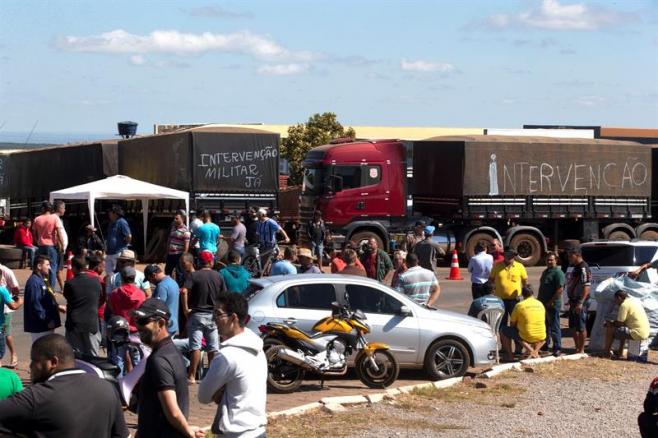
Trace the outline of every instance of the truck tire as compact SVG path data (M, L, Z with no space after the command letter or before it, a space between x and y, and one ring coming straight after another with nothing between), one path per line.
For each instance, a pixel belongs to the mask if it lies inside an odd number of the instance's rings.
M631 240L631 236L626 232L621 230L617 230L610 233L607 238L609 240L625 241L629 241Z
M360 231L350 236L350 240L354 242L361 248L362 244L367 242L369 239L374 238L376 241L379 249L388 250L384 246L382 239L376 232L372 231Z
M468 260L475 255L475 246L479 243L484 244L489 253L493 248L493 241L495 238L491 235L487 233L475 233L470 236L465 246L465 254Z
M643 232L642 232L639 239L643 240L654 241L658 241L658 232L653 230L647 230Z
M535 235L527 233L518 233L511 239L510 246L518 253L517 258L524 266L528 267L537 265L541 259L542 255L542 248L539 240Z

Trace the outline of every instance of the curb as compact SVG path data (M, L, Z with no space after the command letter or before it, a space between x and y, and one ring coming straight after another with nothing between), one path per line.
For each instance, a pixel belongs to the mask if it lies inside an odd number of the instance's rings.
M284 416L291 416L300 415L314 410L321 409L326 412L332 413L345 412L347 408L343 405L372 404L394 399L396 396L409 393L416 389L433 387L439 389L444 389L455 385L463 381L463 376L453 378L387 389L384 392L360 395L325 397L318 401L281 411L272 412L267 415L268 419L271 419ZM522 360L518 362L507 363L493 366L490 370L480 374L479 377L490 378L509 370L522 370L524 365L536 365L568 360L570 361L584 359L590 356L585 353L581 354L575 354L556 357L550 356L539 358Z

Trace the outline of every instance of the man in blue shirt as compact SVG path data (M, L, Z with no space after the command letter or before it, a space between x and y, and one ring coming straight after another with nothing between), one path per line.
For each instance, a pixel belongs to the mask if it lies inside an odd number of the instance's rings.
M259 209L257 213L258 220L257 231L259 238L261 252L268 251L275 247L277 242L276 236L278 232L284 237L285 243L289 243L290 240L287 234L275 220L267 217L267 213L265 209Z
M179 306L179 300L180 292L178 284L169 276L164 274L163 270L158 265L152 264L145 268L144 274L149 283L156 285L152 297L165 302L169 310L170 316L167 328L168 334L172 336L179 332L178 320Z
M297 269L293 264L296 259L296 249L293 245L292 247L286 247L284 251L284 259L275 262L272 267L270 276L280 275L297 274Z
M503 310L505 309L503 300L500 298L494 295L495 287L494 282L488 282L484 284L484 295L474 300L469 308L468 315L477 318L478 314L483 310L491 308L497 308Z
M50 261L48 257L43 255L36 255L34 263L34 269L32 274L28 279L25 286L24 329L25 332L31 333L32 342L48 334L52 334L57 327L61 326L60 311L65 311L65 306L58 305L52 287L47 285L44 280L49 275L50 267Z
M201 217L202 215L203 224L196 228L194 235L199 244L199 252L204 251L208 251L214 255L217 260L217 256L218 242L220 234L220 230L219 226L213 223L211 215L209 211L203 211Z
M471 275L472 293L473 301L486 294L485 285L488 282L491 271L493 267L493 256L487 253L485 248L481 243L477 243L474 249L476 254L469 260L468 271Z
M106 267L106 272L108 276L114 273L116 262L120 252L128 247L132 240L132 236L131 231L127 222L123 217L123 209L118 205L114 205L108 213L110 221L106 236L106 257L105 261Z

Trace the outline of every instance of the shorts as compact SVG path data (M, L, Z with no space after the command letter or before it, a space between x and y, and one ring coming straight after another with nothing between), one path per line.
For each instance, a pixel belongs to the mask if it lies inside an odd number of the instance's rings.
M630 333L630 329L625 326L621 326L623 327L616 327L613 336L614 339L623 340L633 340L633 339Z
M2 327L2 332L3 332L5 336L10 336L12 333L12 324L13 312L8 313L4 314L4 319L5 317L4 323Z
M588 302L585 302L582 306L580 312L576 312L573 307L574 303L571 303L571 307L568 314L568 327L577 331L583 332L586 330L586 326L588 317L588 312L587 310L588 306Z
M60 271L65 270L66 268L66 258L65 253L60 252L58 253L57 270Z
M206 342L205 350L209 352L217 352L219 349L219 340L218 331L212 313L194 312L189 315L187 322L187 330L189 342L189 347L190 351L194 351L201 350L203 337Z
M511 339L517 342L523 342L516 327L504 326L501 325L500 329L500 333L506 337Z
M106 274L111 276L114 272L119 254L119 253L115 254L107 254L105 257L105 270Z

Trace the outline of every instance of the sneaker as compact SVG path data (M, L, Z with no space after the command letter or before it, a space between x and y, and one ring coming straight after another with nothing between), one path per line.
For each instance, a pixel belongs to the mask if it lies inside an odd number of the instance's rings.
M564 353L560 350L554 350L553 352L553 356L555 357L559 357L564 355Z

